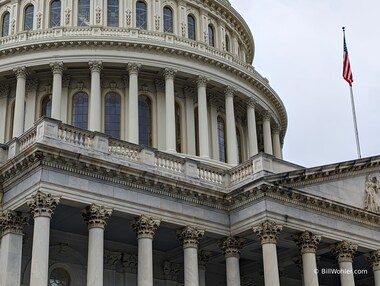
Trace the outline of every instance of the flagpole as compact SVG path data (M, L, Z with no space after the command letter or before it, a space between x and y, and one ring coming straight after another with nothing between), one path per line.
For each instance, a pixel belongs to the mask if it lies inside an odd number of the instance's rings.
M354 124L354 128L355 132L356 144L358 157L360 160L361 156L361 152L360 148L359 137L357 123L355 107L353 92L353 89L351 84L350 87L350 94L351 98L352 112Z

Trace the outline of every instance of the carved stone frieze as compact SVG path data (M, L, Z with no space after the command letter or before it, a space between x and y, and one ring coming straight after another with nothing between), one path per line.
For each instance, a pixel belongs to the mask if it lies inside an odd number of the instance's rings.
M198 248L199 243L204 234L205 230L200 228L191 226L188 226L176 232L179 239L183 244L183 248Z
M278 236L282 230L282 226L273 221L266 220L260 224L252 227L253 230L260 239L262 245L263 244L269 243L276 244L277 242Z
M137 217L132 224L132 227L136 233L138 238L148 238L153 239L156 230L159 226L161 222L161 220L160 219L145 215L140 215L142 216Z
M113 209L108 207L102 206L96 204L92 204L83 209L81 213L89 229L94 228L100 228L104 229L106 225L108 220L111 217Z
M37 193L27 200L27 204L31 210L31 212L34 218L42 216L51 218L51 217L60 201L60 197L58 196L47 193L44 193L40 191L37 191Z

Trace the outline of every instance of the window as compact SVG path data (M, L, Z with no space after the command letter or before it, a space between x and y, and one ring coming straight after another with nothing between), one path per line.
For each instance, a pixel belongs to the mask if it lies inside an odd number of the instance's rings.
M209 45L213 47L215 46L214 32L214 28L210 25L208 27L208 37Z
M225 50L228 52L230 52L230 44L229 37L226 33L225 38Z
M146 30L147 28L147 6L145 2L139 1L137 2L136 3L136 27L142 29Z
M78 0L78 26L89 26L90 24L90 0Z
M176 141L176 150L179 154L180 153L182 152L181 131L181 108L180 106L176 101L175 106L175 123Z
M24 29L25 31L29 31L33 29L34 11L34 7L33 5L29 5L25 8L24 23Z
M173 13L170 7L166 6L163 10L164 24L164 32L173 33Z
M188 15L188 38L194 40L196 40L196 28L195 19L192 15Z
M219 160L223 162L226 162L226 153L225 134L225 124L223 118L220 116L219 115L217 119L218 133L218 137L219 155Z
M46 95L43 99L42 101L41 116L51 117L51 112L52 106L51 95Z
M5 12L3 15L2 24L2 37L8 36L9 34L9 28L10 14L9 12Z
M50 5L50 27L56 27L61 25L61 1L59 0L53 0Z
M152 110L151 105L151 101L147 96L143 95L142 95L140 96L139 97L138 105L139 119L139 143L145 145L151 146L152 144L152 130L151 126L153 125L151 123L152 119L151 112Z
M49 282L49 286L70 286L71 284L71 280L70 276L68 272L62 268L56 268L50 273Z
M79 128L86 129L88 128L88 96L86 93L82 92L78 92L73 96L72 111L72 125Z
M119 25L119 0L108 0L107 5L107 25L113 27L118 27Z
M113 137L120 139L120 116L121 106L120 97L117 93L111 92L106 95L105 100L105 133Z

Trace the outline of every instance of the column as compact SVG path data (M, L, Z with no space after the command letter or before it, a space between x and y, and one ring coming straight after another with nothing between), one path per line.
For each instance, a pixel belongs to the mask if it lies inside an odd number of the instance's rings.
M138 104L138 72L142 65L134 63L129 63L127 69L129 73L129 94L128 117L128 141L137 144L139 143L139 137Z
M61 116L62 94L62 82L63 66L63 62L53 62L55 63L50 63L50 66L52 70L53 74L53 83L52 98L52 102L51 117L58 120L61 120Z
M16 89L16 94L14 114L13 129L13 133L12 138L17 137L21 135L23 133L24 129L25 104L26 81L26 78L28 74L27 68L25 66L21 66L21 67L14 68L13 70L16 75L17 80Z
M156 130L160 130L157 133L157 146L159 150L166 150L166 112L165 85L165 81L160 79L155 79L156 94L157 116L157 126Z
M354 286L355 284L352 264L355 252L356 252L358 245L353 243L349 241L343 240L335 245L335 249L334 247L333 252L335 254L339 264L339 267L341 271L340 277L341 281L341 286Z
M87 274L87 286L103 286L103 277L104 269L103 265L104 253L104 230L108 220L112 214L112 209L101 206L94 204L92 204L81 211L82 215L88 227L89 232L88 245L88 251Z
M370 257L369 260L371 264L373 270L375 283L375 286L380 286L380 248L379 250L372 252Z
M264 152L268 154L273 155L272 139L271 132L271 122L270 124L271 115L269 111L265 111L263 114L263 130L264 148Z
M218 118L218 114L219 108L222 109L222 107L218 107L217 97L213 95L209 97L210 123L210 129L211 144L212 148L211 149L211 158L215 160L220 160L219 156L218 125L218 121L217 123Z
M240 275L239 261L240 255L240 251L244 244L244 240L240 238L237 238L230 236L220 242L219 247L223 250L226 260L226 268L227 286L241 286Z
M30 286L39 286L48 284L49 251L50 221L55 209L59 202L60 198L57 196L38 191L38 192L26 201L34 218L33 243L32 250L31 273L30 282Z
M196 155L196 146L195 137L196 139L195 130L194 108L194 96L195 92L193 88L189 87L185 87L184 89L186 114L186 123L187 133L186 131L187 139L187 151L186 153L190 155Z
M255 110L257 103L253 98L249 98L247 101L247 118L248 132L249 152L249 157L255 156L258 152L258 145L257 134L256 119Z
M89 64L91 72L91 89L89 115L89 130L94 131L101 131L102 127L102 123L101 119L102 109L101 88L100 75L102 68L102 61L90 61Z
M303 274L304 285L313 286L318 286L319 284L318 279L316 259L316 253L317 247L321 239L321 235L316 235L310 232L306 231L300 234L295 237L295 241L300 251L302 256Z
M207 103L206 88L208 80L206 77L199 76L197 79L198 93L198 119L199 141L199 152L200 157L205 158L209 158L209 141L208 120Z
M166 151L171 152L176 152L176 136L175 115L175 106L174 83L174 78L177 71L173 69L169 68L165 68L164 72L165 82L165 102L166 110ZM181 124L180 122L177 124Z
M280 126L276 124L272 129L272 135L273 149L273 153L276 158L281 159L282 159L282 155L280 139Z
M227 152L227 163L236 165L238 164L237 143L236 128L234 110L234 104L233 99L235 90L229 86L225 90L225 97L226 119L226 130Z
M200 250L198 254L198 262L199 280L199 286L206 286L206 266L209 260L211 253L207 251L204 250Z
M34 126L34 124L36 116L36 111L37 93L39 82L37 79L31 79L26 81L26 92L25 105L28 107L25 109L24 130L28 130ZM39 113L37 117L41 116L40 115Z
M152 244L154 235L156 230L160 224L160 219L155 218L144 215L140 215L142 216L136 218L132 226L135 231L137 235L138 243L138 265L137 282L137 286L153 286L153 249Z
M63 75L62 86L61 111L61 118L60 120L64 123L68 124L68 104L69 92L69 88L71 77L70 75L65 75L64 77Z
M282 226L275 223L275 222L267 220L260 224L252 227L253 230L259 238L261 242L262 248L263 258L264 276L265 286L280 286L278 263L276 246L278 236L282 229Z
M21 272L22 250L23 226L27 224L27 217L23 217L21 214L10 210L6 210L0 214L0 228L2 232L0 250L0 285L13 286L19 286L21 283Z
M0 143L5 143L7 136L6 132L7 122L8 97L10 89L9 85L3 84L1 84L0 87Z
M204 230L196 227L188 226L177 232L177 236L183 244L184 254L184 286L199 286L198 260L198 247L200 239L204 236Z

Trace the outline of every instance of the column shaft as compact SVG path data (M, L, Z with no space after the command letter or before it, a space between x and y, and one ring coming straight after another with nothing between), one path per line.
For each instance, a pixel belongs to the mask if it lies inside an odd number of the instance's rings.
M267 243L262 245L263 256L264 272L264 276L265 286L280 286L279 273L277 257L276 244L271 243Z
M339 267L342 271L343 270L340 275L341 285L342 286L355 286L355 282L354 278L352 262L345 261L341 261L340 263L339 261Z
M16 90L16 96L14 113L13 128L13 138L19 136L23 133L24 129L24 116L25 103L26 81L26 71L20 71L19 74L16 70L17 79Z
M138 282L138 286L153 286L153 256L152 239L150 238L139 238L138 241L138 276L137 280Z
M166 151L171 152L176 152L176 142L175 107L174 83L174 75L176 71L172 69L165 69L164 73L165 77L165 89L166 123ZM182 124L179 121L178 124Z
M249 151L249 157L251 157L257 154L258 154L257 132L256 124L255 107L254 105L253 105L248 105L247 110L247 115L248 131Z
M275 157L279 159L282 159L282 155L280 139L279 131L276 126L272 134L273 148L273 152Z
M62 81L63 63L61 62L57 62L55 63L51 63L50 65L52 69L53 75L53 83L52 98L52 102L51 117L58 120L61 120L61 115L62 93Z
M198 257L197 248L192 247L188 247L184 249L184 285L187 286L199 286L198 262Z
M231 256L226 258L226 272L227 282L227 286L240 286L241 284L240 279L240 275L239 258L235 256Z
M194 109L194 103L192 95L186 94L186 117L187 137L187 154L194 155L196 155L196 148L195 137L196 139L195 130Z
M377 270L373 272L374 274L375 286L380 286L380 269L378 270Z
M199 141L199 156L205 158L209 158L209 139L208 120L207 101L206 90L206 86L207 80L201 77L198 81L198 119Z
M101 89L100 74L102 67L102 62L90 62L91 72L91 90L89 115L89 130L94 131L101 131L102 127L101 114L102 109L101 108L102 104L101 95Z
M238 165L237 143L236 128L234 112L234 106L233 97L234 91L229 86L225 91L225 96L226 118L226 127L227 155L227 163L236 165L237 163Z
M0 252L0 285L13 286L19 286L21 283L21 271L22 249L22 234L9 233L4 235L1 239Z
M206 286L206 270L204 269L198 269L199 273L199 286Z
M316 272L317 267L316 262L316 257L315 253L308 252L302 254L303 275L303 277L304 285L313 286L318 286L319 284L318 280L318 276Z
M88 257L87 281L87 286L103 286L103 268L104 246L104 228L90 228L89 231Z
M138 108L138 75L139 65L135 64L128 64L129 78L129 98L128 121L128 141L137 144L139 143L139 120L138 115L139 117Z
M263 120L263 128L264 146L264 152L268 154L273 155L272 139L271 132L271 126L270 119L269 115L264 115Z

